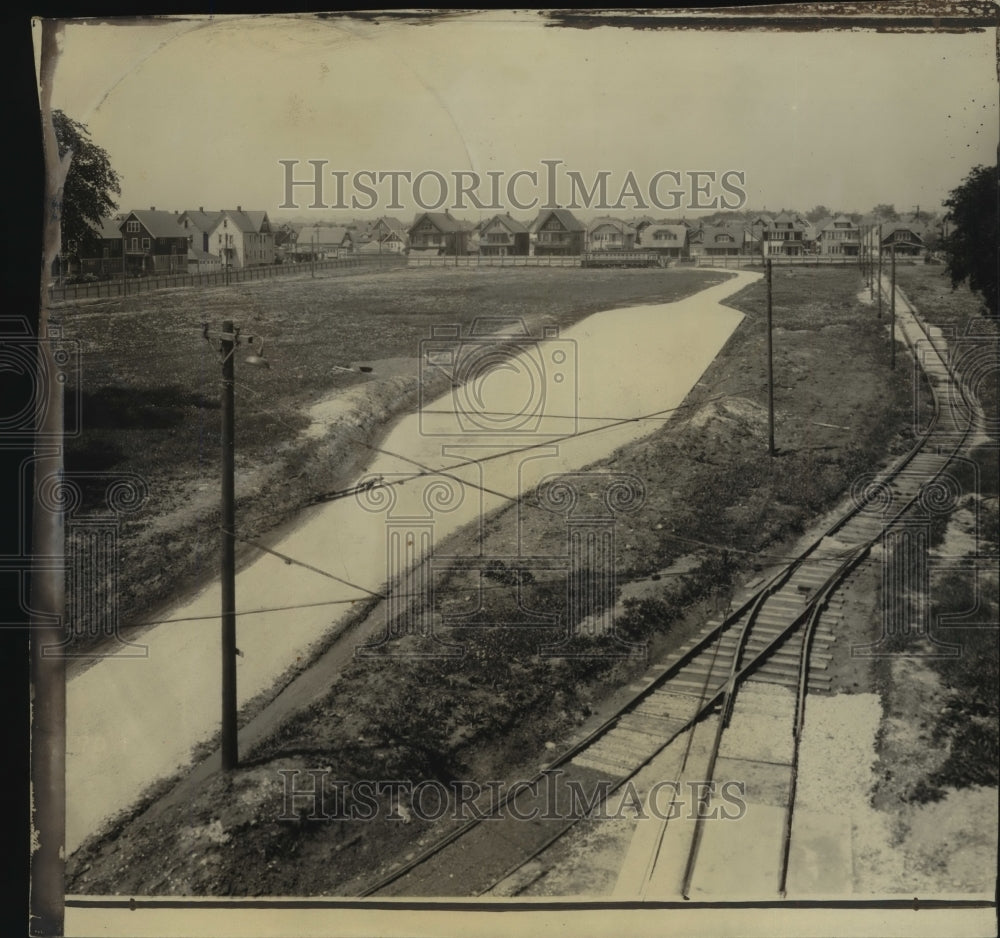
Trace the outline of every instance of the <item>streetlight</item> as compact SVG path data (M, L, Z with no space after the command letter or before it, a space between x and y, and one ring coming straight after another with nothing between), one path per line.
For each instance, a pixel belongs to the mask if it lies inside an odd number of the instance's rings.
M234 360L235 348L240 342L240 333L231 320L223 321L218 347L222 366L222 529L221 594L222 707L221 734L222 769L227 772L238 765L236 670L235 559L235 461L234 432ZM247 339L252 351L245 361L254 366L270 368L270 364L263 356L263 344L259 336L249 335ZM203 337L211 343L207 321L203 326ZM253 351L254 339L258 341L257 350Z

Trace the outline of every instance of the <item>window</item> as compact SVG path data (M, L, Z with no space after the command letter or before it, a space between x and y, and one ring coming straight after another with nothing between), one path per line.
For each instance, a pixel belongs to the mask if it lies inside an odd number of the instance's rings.
M130 250L133 252L138 252L138 238L131 238L131 246Z
M130 233L138 232L140 229L139 221L131 220L127 222L126 229Z
M150 247L150 238L142 238L142 247L144 251L148 251Z

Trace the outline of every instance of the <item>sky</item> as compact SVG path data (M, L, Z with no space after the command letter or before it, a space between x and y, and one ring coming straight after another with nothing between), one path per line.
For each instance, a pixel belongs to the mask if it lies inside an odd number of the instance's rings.
M699 215L698 207L808 210L818 204L842 211L866 211L878 203L893 203L898 211L935 210L974 165L995 163L999 136L995 33L892 34L853 30L812 33L551 28L532 11L467 14L420 25L292 15L121 20L108 25L66 21L53 85L52 104L87 125L123 179L120 208L250 208L267 211L271 219L397 216L405 219L428 207L476 220L502 210L529 219L545 204L578 205L580 215ZM288 169L279 160L291 160L293 179L313 179L311 160L322 160L323 190L286 186ZM472 188L484 208L459 193L455 173L476 173L481 183ZM608 213L583 201L604 173Z

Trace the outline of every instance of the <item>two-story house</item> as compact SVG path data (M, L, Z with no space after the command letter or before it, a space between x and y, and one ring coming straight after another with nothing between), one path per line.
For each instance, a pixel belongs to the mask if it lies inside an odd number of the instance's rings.
M537 255L579 255L584 251L587 227L568 210L559 208L541 211L529 228L532 237L533 253Z
M425 212L417 216L408 231L411 252L422 252L443 255L465 255L467 251L471 228L452 217L449 211L443 212Z
M123 237L126 269L130 274L183 273L187 271L188 237L184 230L178 223L178 214L157 210L152 206L149 210L134 210L125 215L118 227Z
M636 242L636 229L622 220L609 217L600 217L593 220L587 230L587 251L632 250Z
M807 247L807 223L789 212L781 212L768 226L763 229L763 253L767 256L779 255L790 256L800 256L806 253Z
M479 231L479 253L484 256L525 256L529 254L530 246L530 236L528 226L507 214L495 215L481 224Z
M821 220L814 225L816 232L816 240L819 253L824 256L858 256L860 244L860 231L858 227L848 216L842 214L835 217L828 217Z
M238 268L273 264L275 259L275 248L271 224L265 211L244 211L240 205L235 209L222 209L209 235L209 246L206 250L221 256L223 265Z

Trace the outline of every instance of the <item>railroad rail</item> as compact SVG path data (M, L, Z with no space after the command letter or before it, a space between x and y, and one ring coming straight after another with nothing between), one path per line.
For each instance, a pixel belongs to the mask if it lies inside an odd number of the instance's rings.
M927 341L931 353L918 356L932 389L934 411L925 433L909 451L884 472L853 491L853 505L789 563L734 598L735 608L720 621L711 621L668 660L651 668L631 688L631 696L612 716L550 762L529 782L508 790L506 795L364 890L361 895L454 896L455 870L460 871L463 894L484 895L534 860L674 743L684 746L682 769L686 769L695 728L715 721L713 741L692 770L702 781L710 781L741 691L751 679L785 686L795 693L794 714L786 730L791 736L787 787L774 892L785 895L798 766L798 752L808 689L824 689L823 660L834 636L821 617L841 603L844 584L873 547L927 491L963 447L973 429L975 406L916 310L900 314L905 339L914 347L917 333ZM687 899L692 891L705 826L699 817L684 828L684 864L678 891ZM649 850L640 896L653 881L669 825L664 821ZM959 388L960 402L949 390Z

